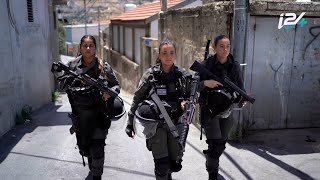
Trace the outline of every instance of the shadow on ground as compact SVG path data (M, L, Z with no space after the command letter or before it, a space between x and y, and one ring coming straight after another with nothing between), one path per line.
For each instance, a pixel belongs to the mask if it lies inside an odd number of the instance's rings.
M62 104L63 99L58 99L58 103L53 103L53 102L43 106L32 113L32 120L23 124L17 125L15 126L9 131L0 138L0 165L15 146L23 137L25 134L33 132L37 127L42 126L50 126L67 125L71 125L71 121L68 117L68 112L63 111L59 111L63 103ZM45 118L42 117L47 117Z

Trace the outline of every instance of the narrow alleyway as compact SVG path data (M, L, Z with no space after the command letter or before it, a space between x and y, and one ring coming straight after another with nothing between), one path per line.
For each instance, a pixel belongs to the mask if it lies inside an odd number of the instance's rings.
M66 94L62 94L56 103L51 103L34 112L32 121L17 126L0 138L0 180L32 180L85 179L88 174L88 167L83 167L81 157L78 152L75 136L69 135L70 120L66 114L71 111ZM221 158L220 167L221 180L262 179L305 179L309 180L320 179L320 133L319 129L306 129L302 130L262 131L249 136L242 144L229 143ZM153 170L154 166L152 156L145 146L145 141L138 137L134 139L128 138L124 131L125 121L113 123L106 141L104 170L103 179L120 180L155 180ZM206 149L205 137L200 141L200 131L192 124L189 134L181 172L173 174L173 179L188 180L204 180L208 178L205 168L205 158L201 150ZM126 110L132 102L132 95L121 91L121 96L125 102ZM318 142L305 142L306 135L311 135Z

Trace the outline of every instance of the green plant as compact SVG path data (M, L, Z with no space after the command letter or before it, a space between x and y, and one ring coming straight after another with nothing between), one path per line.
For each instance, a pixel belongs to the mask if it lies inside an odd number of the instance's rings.
M247 122L246 123L238 124L236 128L232 132L231 130L230 136L230 140L237 142L240 142L248 133L252 127L255 123L256 122L250 122L252 123Z
M252 123L248 122L244 123L246 124L242 124L242 130L241 128L242 132L242 136L244 137L248 134L248 130L249 132L251 128L252 130L252 127L255 123L255 121L251 122Z
M230 136L230 140L237 142L239 142L240 141L242 137L241 136L239 128L237 128L233 131L231 131Z
M16 124L23 124L25 121L19 113L16 113L16 118L15 116Z
M61 93L56 90L55 89L52 93L52 102L56 102L60 94Z
M64 54L66 52L65 37L65 30L62 23L58 21L57 23L58 29L58 36L59 50L59 54Z
M16 113L16 124L23 124L27 119L30 120L32 119L31 115L32 111L32 107L28 106L30 105L26 105L21 109L20 113Z

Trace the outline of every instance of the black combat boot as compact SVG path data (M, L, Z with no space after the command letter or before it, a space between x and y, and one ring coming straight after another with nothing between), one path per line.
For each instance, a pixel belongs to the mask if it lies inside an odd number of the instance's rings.
M210 173L209 174L209 180L218 180L218 172L212 172Z

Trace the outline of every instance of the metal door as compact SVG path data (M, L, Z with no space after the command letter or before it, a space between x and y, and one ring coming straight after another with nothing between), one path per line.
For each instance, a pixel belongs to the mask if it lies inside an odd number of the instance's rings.
M296 27L296 29L278 29L278 17L265 17L251 16L249 25L247 51L245 74L246 89L250 93L257 99L255 103L249 107L247 120L255 123L253 129L274 129L285 128L308 127L320 127L320 104L319 100L320 92L320 36L316 37L308 32L311 27L315 26L314 21L320 26L319 18L305 18L309 23L303 27ZM320 28L314 31L314 34L320 33Z

